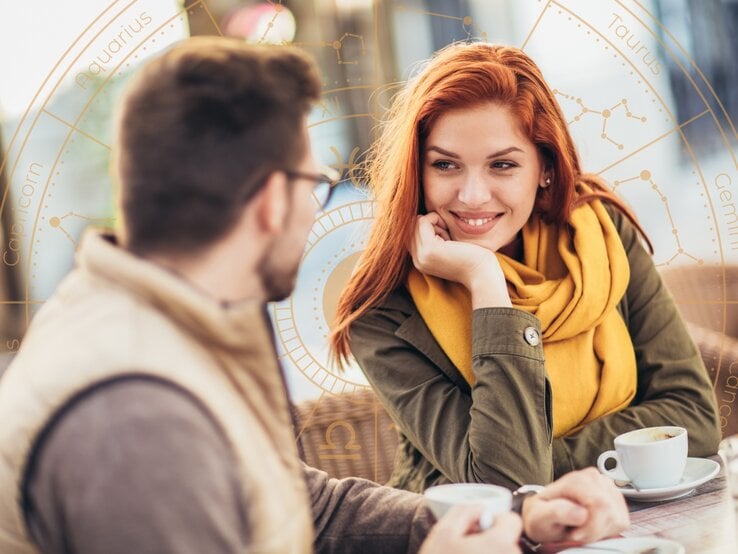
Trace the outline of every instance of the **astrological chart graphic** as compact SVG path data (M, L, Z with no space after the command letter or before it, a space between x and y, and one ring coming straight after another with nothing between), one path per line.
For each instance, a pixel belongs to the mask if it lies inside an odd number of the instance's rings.
M318 213L303 258L294 294L287 300L269 306L280 358L294 400L313 402L313 411L300 423L304 432L329 399L355 396L357 403L367 402L368 383L355 363L342 372L329 364L327 342L338 298L365 246L376 208L363 182L352 173L364 152L346 136L346 128L359 121L376 130L388 97L402 86L402 81L388 83L382 61L396 55L403 80L432 52L422 47L431 39L408 29L445 26L453 40L484 40L519 46L538 63L562 109L581 156L584 169L600 176L633 208L654 246L654 263L664 272L681 267L706 269L710 275L706 293L697 297L690 288L674 296L680 308L696 305L710 311L710 326L724 335L731 311L738 300L730 286L727 267L738 263L738 168L735 125L707 78L667 24L658 18L651 3L631 0L524 0L508 3L505 13L497 2L464 2L470 13L425 9L426 2L354 2L366 6L362 18L371 22L358 29L337 17L334 26L300 31L301 21L297 16L295 43L318 58L325 72L323 98L308 120L317 159L341 171L346 179L326 209ZM6 313L17 313L26 325L73 264L73 256L84 226L115 224L114 191L110 182L91 181L84 172L109 163L111 144L110 125L100 123L129 74L142 59L188 34L187 14L200 15L212 34L222 34L209 0L188 3L186 8L171 2L137 0L104 4L80 25L81 35L65 46L10 136L5 133L3 167L8 181L0 212L12 221L2 247L4 265L22 274L18 292L4 301ZM375 445L340 438L357 434L346 419L337 414L325 443L336 447L325 456L376 459ZM279 2L267 2L261 40L292 14ZM686 84L693 112L677 114L670 79L676 72ZM691 131L697 125L707 128L717 147L710 151L695 145ZM724 383L728 368L720 351L708 368L713 383ZM715 385L722 414L738 408L729 392ZM10 336L5 351L16 350L20 336ZM351 96L357 91L366 93L364 105ZM64 169L76 161L74 174Z
M1 212L10 222L3 247L3 264L20 275L19 297L3 299L7 309L15 311L25 327L73 264L74 253L84 228L90 225L112 228L115 224L114 188L108 174L112 141L111 114L122 87L134 67L142 60L186 36L187 32L186 10L172 2L118 1L103 5L91 19L80 26L81 31L60 53L54 64L48 68L42 82L4 136L5 150L1 163L9 185L3 192ZM6 346L17 347L19 337L10 337ZM195 2L190 9L204 9L203 3ZM8 53L14 45L5 44Z
M353 392L367 385L362 374L353 367L341 372L329 371L327 361L329 352L327 346L330 323L329 314L335 314L339 296L365 246L366 240L374 213L374 203L368 199L358 199L328 210L317 218L310 235L298 278L299 285L288 301L274 305L274 317L278 336L290 362L299 368L301 374L323 390L336 394Z

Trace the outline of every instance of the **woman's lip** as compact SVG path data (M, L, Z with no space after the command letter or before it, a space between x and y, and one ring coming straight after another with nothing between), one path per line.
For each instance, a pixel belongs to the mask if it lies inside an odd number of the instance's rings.
M496 225L500 218L501 213L468 214L464 213L451 212L457 227L465 234L470 235L480 235L488 232ZM477 223L481 221L482 224L474 224L467 220L475 220Z

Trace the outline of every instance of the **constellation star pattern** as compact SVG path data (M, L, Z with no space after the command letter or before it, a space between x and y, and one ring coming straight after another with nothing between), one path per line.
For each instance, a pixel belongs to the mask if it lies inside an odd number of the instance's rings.
M88 224L107 226L112 226L115 222L115 218L95 218L86 216L73 212L69 212L60 217L54 216L49 219L49 225L53 228L57 229L63 233L69 241L73 244L76 249L78 243L72 236L63 226L64 220L70 217L85 221Z
M668 266L677 259L680 255L700 264L704 264L704 260L689 253L683 247L676 224L669 205L669 200L662 190L653 179L650 171L644 169L639 175L619 180L614 180L612 190L616 191L621 185L638 180L644 181L649 183L651 188L659 198L662 203L671 227L671 232L676 243L675 253L669 257L666 261L654 264L658 267L663 267Z
M624 116L641 122L646 123L648 117L634 115L630 110L628 106L628 101L624 98L609 108L604 108L600 110L595 110L586 106L581 98L566 94L554 88L553 93L567 100L573 100L581 111L571 120L567 122L570 126L575 123L580 121L582 117L588 114L599 115L602 119L602 126L600 138L609 142L615 146L620 150L624 150L624 144L618 142L607 134L607 126L608 122L618 108L622 106L625 111Z

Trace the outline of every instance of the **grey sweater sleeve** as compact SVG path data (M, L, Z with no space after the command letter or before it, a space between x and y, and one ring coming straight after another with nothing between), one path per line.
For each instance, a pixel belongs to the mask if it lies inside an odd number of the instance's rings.
M135 378L116 381L97 388L76 400L49 428L36 448L26 480L25 511L32 537L43 553L66 554L194 553L227 554L248 551L248 531L245 505L232 451L215 423L197 401L172 385L148 379Z
M311 502L315 529L315 552L321 554L336 554L346 552L354 554L400 554L417 552L426 536L432 523L431 517L424 505L422 495L383 486L361 478L334 479L329 477L327 473L304 465L305 478Z

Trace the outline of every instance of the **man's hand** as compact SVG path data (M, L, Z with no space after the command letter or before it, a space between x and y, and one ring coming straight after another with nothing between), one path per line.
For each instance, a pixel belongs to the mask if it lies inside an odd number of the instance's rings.
M555 542L572 541L582 543L592 542L619 533L629 526L629 516L625 500L612 481L592 468L569 473L545 488L538 494L525 499L522 512L525 534L534 542Z
M420 554L477 554L481 553L490 554L515 554L521 552L518 543L522 528L522 521L516 514L508 513L495 516L494 525L489 529L481 533L478 524L482 510L481 506L454 506L432 529L421 548Z

